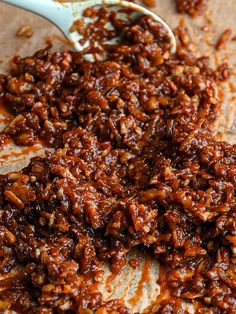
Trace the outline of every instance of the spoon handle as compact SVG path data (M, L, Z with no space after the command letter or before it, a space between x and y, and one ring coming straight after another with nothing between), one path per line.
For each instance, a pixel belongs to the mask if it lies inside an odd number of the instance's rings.
M2 2L19 7L20 8L30 11L37 14L50 20L54 20L55 19L59 16L60 4L59 2L51 0L0 0L0 2Z

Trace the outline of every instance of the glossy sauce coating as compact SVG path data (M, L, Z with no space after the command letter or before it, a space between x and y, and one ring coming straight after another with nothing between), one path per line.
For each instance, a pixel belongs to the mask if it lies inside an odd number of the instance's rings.
M187 30L178 29L179 47L176 55L170 55L167 36L162 28L148 17L142 18L132 25L122 24L103 9L97 13L100 19L86 31L88 35L94 29L94 36L102 42L101 51L107 53L107 60L91 62L84 60L84 54L98 52L94 47L81 53L67 52L53 52L49 49L41 50L31 57L16 58L11 75L3 78L1 88L6 106L16 117L4 132L20 144L30 145L40 138L58 149L53 153L47 152L45 157L35 157L23 171L0 176L0 244L1 251L0 272L6 276L0 283L4 290L1 294L1 307L31 313L133 313L119 300L104 301L101 294L97 292L97 285L101 277L101 262L105 261L110 263L112 271L116 273L125 265L127 252L137 245L147 251L161 263L160 282L162 295L145 313L189 313L183 306L184 301L197 304L195 313L234 313L236 298L236 275L235 270L236 222L235 193L236 171L236 146L222 142L217 142L212 135L212 125L216 119L220 103L218 99L215 81L220 82L228 78L230 71L226 63L212 71L207 57L197 58L189 52L186 40ZM117 31L124 30L121 44L105 45L108 34L103 28L104 20L113 22ZM147 274L143 272L143 280L148 280Z

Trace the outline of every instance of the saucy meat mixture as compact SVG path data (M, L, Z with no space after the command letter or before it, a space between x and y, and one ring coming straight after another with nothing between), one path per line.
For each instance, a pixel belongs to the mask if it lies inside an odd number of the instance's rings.
M126 263L126 255L134 246L144 249L157 259L165 272L159 279L164 299L147 309L146 313L190 313L183 307L183 302L194 303L195 313L233 313L236 309L236 212L235 197L236 175L236 146L215 140L212 129L220 104L217 94L217 84L229 77L230 70L225 63L215 70L210 69L208 57L197 58L187 49L185 29L179 29L175 35L180 39L177 54L169 54L168 37L160 25L148 17L142 17L135 22L126 24L110 15L104 8L97 11L99 18L94 25L94 35L102 41L116 35L122 28L123 36L121 43L111 44L102 44L100 48L92 47L82 52L52 52L50 48L42 50L30 57L23 58L15 57L11 73L1 77L1 94L6 106L16 117L2 134L2 143L8 135L19 145L30 145L40 140L55 148L55 152L46 152L45 157L34 157L26 168L21 171L0 176L0 267L1 311L9 309L24 313L124 313L134 313L119 300L104 301L101 294L96 289L98 282L102 280L101 262L109 262L113 272L119 272ZM86 61L85 55L106 50L107 60ZM103 28L105 21L111 21L115 29L112 35Z

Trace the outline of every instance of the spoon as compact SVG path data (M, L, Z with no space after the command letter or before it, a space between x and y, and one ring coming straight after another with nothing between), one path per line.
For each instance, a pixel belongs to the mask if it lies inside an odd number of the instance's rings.
M176 50L176 42L175 37L171 29L168 24L164 21L157 15L151 11L137 4L126 1L118 0L76 0L72 1L38 0L0 0L0 1L19 7L37 14L47 19L60 29L77 51L81 51L84 46L79 43L79 41L83 36L77 32L71 32L70 29L73 24L75 20L83 18L83 13L87 8L95 6L112 6L113 10L121 7L125 7L130 9L136 13L140 15L148 15L165 27L169 36L171 45L170 49L173 54ZM88 19L84 19L85 23L88 22Z

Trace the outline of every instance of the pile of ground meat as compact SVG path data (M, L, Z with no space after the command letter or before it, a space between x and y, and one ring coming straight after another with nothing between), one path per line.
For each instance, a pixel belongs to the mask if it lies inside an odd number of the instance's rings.
M135 246L149 252L166 269L159 279L161 289L165 287L166 298L157 304L153 304L145 313L169 314L188 313L182 302L193 302L196 313L233 313L236 309L236 201L235 197L236 177L236 146L216 141L212 134L212 129L220 104L217 95L216 83L228 78L230 71L226 63L212 71L207 57L196 58L187 48L180 45L176 54L169 54L168 37L160 25L148 17L143 17L131 24L123 25L123 37L121 43L102 45L107 54L106 61L85 61L85 55L94 52L94 47L83 52L52 52L50 48L39 51L33 57L15 58L11 74L1 76L1 91L5 106L16 116L1 136L11 136L17 144L30 145L39 139L57 149L53 152L46 152L45 157L35 157L23 171L0 175L0 287L1 291L0 310L9 309L24 313L50 314L55 313L134 313L119 300L104 301L101 294L95 289L101 278L101 262L109 262L113 272L119 272L126 263L126 255ZM101 20L105 17L115 24L116 31L121 27L107 11L100 8ZM180 44L184 29L177 31Z

